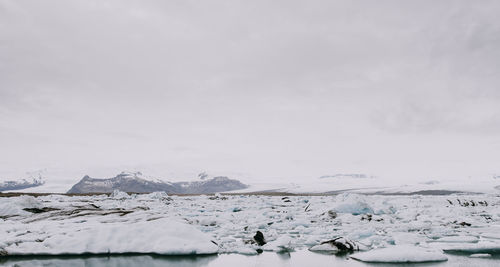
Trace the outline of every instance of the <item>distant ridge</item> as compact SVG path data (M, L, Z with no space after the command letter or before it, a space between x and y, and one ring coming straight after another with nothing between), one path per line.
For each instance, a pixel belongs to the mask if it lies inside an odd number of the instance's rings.
M23 179L18 181L8 181L0 182L0 192L2 191L15 190L20 190L28 188L40 186L44 184L45 183L41 176L40 176L36 178L33 178L30 180Z
M205 178L201 181L185 182L179 182L173 183L147 177L143 176L141 172L123 172L112 178L99 179L89 177L88 175L84 177L70 189L67 193L108 193L117 190L128 192L143 193L147 193L161 191L168 193L187 194L193 194L212 193L235 190L244 189L249 187L239 181L224 176L220 176L209 179Z
M354 173L356 174L343 174L325 175L318 178L323 179L327 179L332 178L336 179L343 178L353 178L358 179L375 178L372 176L370 176L366 174L358 174Z

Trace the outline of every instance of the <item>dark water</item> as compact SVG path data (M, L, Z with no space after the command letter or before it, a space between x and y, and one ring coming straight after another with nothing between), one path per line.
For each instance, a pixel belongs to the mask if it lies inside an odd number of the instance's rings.
M90 267L90 266L105 267L152 266L150 267L161 266L198 267L206 266L210 267L215 266L247 267L266 266L280 267L303 266L317 267L326 266L373 266L377 267L390 266L417 266L421 267L428 266L437 266L441 267L456 266L462 267L477 266L500 266L500 255L495 255L491 258L482 259L470 258L466 255L453 255L447 254L449 259L447 262L431 263L409 264L372 264L364 263L341 256L328 255L312 253L306 250L283 254L273 253L265 253L255 256L247 256L236 254L226 254L210 256L186 256L180 257L149 255L124 255L102 256L74 256L52 257L24 257L0 258L0 266L61 266Z

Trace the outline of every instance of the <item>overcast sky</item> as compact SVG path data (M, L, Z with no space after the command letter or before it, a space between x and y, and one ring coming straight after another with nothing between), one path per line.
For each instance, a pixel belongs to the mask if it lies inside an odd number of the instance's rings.
M456 177L500 173L500 1L200 1L48 0L42 1L0 0L0 175L46 168L67 174L72 181L79 178L71 175L111 176L123 169L141 169L168 179L185 178L202 171L263 179L303 181L334 173L362 173L399 179Z

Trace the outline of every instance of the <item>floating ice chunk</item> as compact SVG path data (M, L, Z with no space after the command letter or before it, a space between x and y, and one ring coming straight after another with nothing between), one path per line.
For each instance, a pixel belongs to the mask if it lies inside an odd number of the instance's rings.
M339 213L350 213L354 215L365 214L373 214L373 209L365 200L364 196L356 194L342 194L338 196L337 195L336 200L337 204L335 205L334 210Z
M257 250L249 247L239 247L230 252L244 255L256 255L258 254Z
M238 212L242 211L242 208L240 207L234 207L229 210L232 212Z
M439 242L428 244L434 247L439 248L447 252L452 252L475 253L500 253L500 242L481 241L477 243L437 243Z
M163 191L159 191L157 192L153 192L146 195L147 198L154 199L158 199L160 200L165 199L169 197L167 193Z
M268 243L263 246L263 250L267 251L282 252L289 251L293 251L292 239L288 236L284 235L286 236L282 236L275 240Z
M304 242L305 245L313 245L318 243L319 239L317 236L312 235L308 237L307 238Z
M309 249L309 250L314 252L329 253L335 254L335 253L339 252L339 249L335 246L334 246L327 242L328 243L324 243L316 245L310 248Z
M395 207L386 200L382 200L384 201L376 201L376 202L371 204L372 209L373 207L374 213L375 214L379 215L384 214L392 214L396 212L397 211Z
M437 242L454 243L477 243L479 240L479 238L475 236L446 236L448 237L443 237L436 240Z
M98 254L121 253L151 253L169 255L214 254L218 252L218 246L213 243L208 236L192 226L169 219L159 219L151 221L145 221L134 223L97 223L78 229L45 226L48 237L37 242L29 242L11 243L2 249L9 255L54 255L67 254L74 255L87 253Z
M485 232L487 233L483 233L482 232L481 237L493 239L500 239L500 233L496 232Z
M216 226L217 224L217 220L213 219L214 218L206 217L208 218L204 218L199 221L199 224L205 226Z
M447 257L440 251L436 250L430 250L414 246L408 245L398 245L396 246L392 246L385 248L372 250L366 252L356 253L350 256L351 258L365 262L382 263L412 263L427 262L446 261Z
M125 199L130 198L130 195L125 192L121 191L117 189L116 189L111 193L110 197L113 199Z
M359 246L355 242L348 239L341 237L339 237L332 240L326 241L314 246L309 249L310 251L326 253L330 253L347 252L359 251Z
M352 231L347 237L351 239L358 240L362 239L367 238L376 234L376 230L374 228L370 227L365 227L367 228L363 228L356 230Z
M415 245L420 243L426 240L426 238L417 233L413 232L407 233L409 232L397 232L392 234L392 237L396 245Z
M487 258L491 257L491 254L483 253L480 253L476 254L472 254L468 257L473 258Z

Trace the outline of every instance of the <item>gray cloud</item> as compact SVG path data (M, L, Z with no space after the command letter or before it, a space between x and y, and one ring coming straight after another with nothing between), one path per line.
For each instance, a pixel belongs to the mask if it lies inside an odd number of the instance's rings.
M499 52L500 38L499 2L482 0L481 4L468 1L315 1L306 3L298 1L177 1L18 1L0 0L0 88L1 170L55 168L84 170L130 166L150 167L161 173L174 174L206 170L247 173L251 176L303 178L339 171L370 171L395 175L452 175L442 169L457 169L453 173L497 171L491 148L498 148L500 128ZM459 158L451 147L458 147L472 152ZM393 172L394 164L405 166ZM475 147L464 145L474 141ZM465 161L469 169L462 169ZM426 153L438 149L439 153Z

